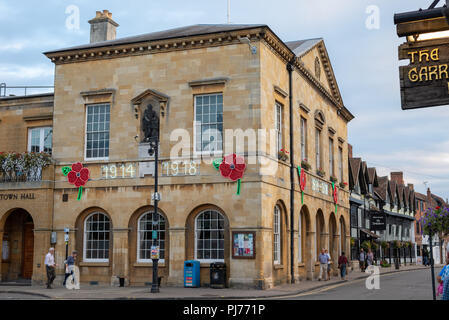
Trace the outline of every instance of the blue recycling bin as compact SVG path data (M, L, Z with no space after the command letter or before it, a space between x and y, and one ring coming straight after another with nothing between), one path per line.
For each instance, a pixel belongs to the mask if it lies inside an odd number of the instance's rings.
M189 261L185 261L184 266L184 287L190 287L195 288L200 287L200 261L191 260Z

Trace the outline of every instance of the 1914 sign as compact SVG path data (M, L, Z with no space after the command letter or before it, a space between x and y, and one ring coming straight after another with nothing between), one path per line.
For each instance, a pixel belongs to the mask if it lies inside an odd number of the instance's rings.
M410 65L400 67L401 92L402 110L438 106L449 105L449 38L439 39L404 43L399 48L399 60L410 59Z

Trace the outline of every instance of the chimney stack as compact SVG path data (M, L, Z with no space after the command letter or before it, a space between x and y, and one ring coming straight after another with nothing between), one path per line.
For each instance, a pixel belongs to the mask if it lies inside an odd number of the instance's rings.
M352 145L348 143L348 154L349 158L353 158L353 147Z
M96 12L96 17L89 21L90 26L91 24L90 39L90 43L94 43L112 40L116 40L116 29L119 25L112 19L112 14L107 10L103 10L103 12L99 11Z
M414 185L409 183L408 186L410 190L414 191Z
M404 185L403 174L403 172L392 172L390 173L391 177L391 180L395 182L399 185Z

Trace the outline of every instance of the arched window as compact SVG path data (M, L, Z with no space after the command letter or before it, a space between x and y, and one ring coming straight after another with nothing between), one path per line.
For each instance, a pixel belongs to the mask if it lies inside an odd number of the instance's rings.
M93 262L109 262L109 252L110 230L110 218L103 213L99 212L91 213L85 220L84 227L84 249L83 260Z
M137 236L137 262L151 262L151 246L159 246L160 251L159 256L160 262L165 262L165 248L166 222L165 217L160 214L156 214L153 212L146 212L139 218L137 227L138 231Z
M281 262L281 212L280 208L276 204L274 211L273 223L274 247L274 251L273 256L275 265L276 264L280 264Z
M205 210L196 217L195 226L195 258L201 262L224 261L224 242L225 228L224 230L225 220L223 215L216 211L212 210Z

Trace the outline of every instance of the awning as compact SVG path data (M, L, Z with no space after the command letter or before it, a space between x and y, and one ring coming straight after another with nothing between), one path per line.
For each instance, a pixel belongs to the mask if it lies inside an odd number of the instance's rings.
M360 228L361 231L372 237L376 239L380 238L380 236L366 229Z

